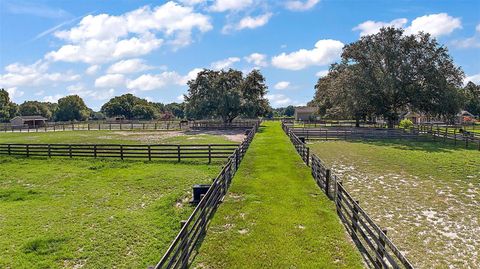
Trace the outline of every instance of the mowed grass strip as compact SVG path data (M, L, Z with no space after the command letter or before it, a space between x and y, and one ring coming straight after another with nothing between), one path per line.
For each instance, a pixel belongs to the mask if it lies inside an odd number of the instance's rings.
M197 268L363 268L362 258L346 233L336 214L334 204L328 200L315 184L308 167L304 165L288 138L283 132L279 123L265 123L254 139L234 179L228 195L220 206L213 219L195 262Z
M0 157L0 268L146 268L157 263L179 230L180 220L188 218L194 208L187 203L191 198L191 185L199 183L210 183L219 171L223 160L207 166L206 161L196 162L151 162L56 158L57 159Z

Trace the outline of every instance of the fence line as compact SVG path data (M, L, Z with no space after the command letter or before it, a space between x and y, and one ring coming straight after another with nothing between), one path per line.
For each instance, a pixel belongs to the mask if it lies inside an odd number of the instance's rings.
M208 223L225 195L231 183L232 179L240 164L254 136L258 129L259 125L257 122L249 132L247 136L241 144L235 149L234 153L229 156L227 163L215 179L205 195L202 198L186 222L182 225L181 229L160 261L154 268L156 269L163 268L187 268L192 258L192 255L196 248L198 242L202 239L205 234Z
M183 159L208 159L209 163L214 159L224 158L228 158L231 154L238 146L238 144L186 144L188 145L172 144L140 145L104 144L0 144L0 155L22 156L31 157L35 156L52 157L58 156L67 157L115 158L126 159L136 158L152 160L153 159L169 159L181 161Z
M437 127L436 128L432 125L418 125L409 129L402 129L396 128L392 129L384 128L352 128L344 126L342 127L326 127L322 128L308 127L299 127L291 124L283 123L286 126L297 136L310 140L337 140L341 139L345 140L350 139L412 139L416 140L425 139L431 139L434 141L453 141L455 145L462 144L467 148L474 146L480 150L480 133L464 131L465 132L458 132L456 128L451 128L447 127L443 128Z
M319 187L324 191L328 198L335 202L337 213L342 221L348 232L363 255L368 265L373 268L413 268L413 266L391 241L387 235L387 231L380 228L360 206L358 201L353 198L343 186L341 181L325 165L318 156L312 154L310 163L313 176ZM282 127L307 165L309 165L309 161L305 161L305 152L309 152L308 148L286 124L282 123Z
M30 126L26 125L22 126L14 126L6 124L0 127L0 132L49 132L64 131L87 130L168 130L205 129L211 128L214 129L242 128L251 128L260 121L257 120L240 120L227 123L220 121L171 121L149 122L110 123L106 122L92 123L87 122L67 123L47 123L43 126Z

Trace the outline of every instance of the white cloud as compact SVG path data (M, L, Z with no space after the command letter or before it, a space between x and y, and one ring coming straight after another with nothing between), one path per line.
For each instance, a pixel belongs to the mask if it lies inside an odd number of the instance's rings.
M25 65L18 63L14 63L6 66L5 69L6 73L0 75L0 87L5 87L32 86L47 85L54 84L59 82L63 82L74 81L80 79L80 76L71 72L62 73L56 72L50 73L48 72L49 64L40 60L30 65Z
M35 92L35 96L40 96L45 94L45 91L44 90L40 90L40 91Z
M291 1L287 1L285 5L287 9L294 11L304 11L313 8L316 4L320 2L320 0L307 0L303 1L297 0L289 0Z
M182 102L183 102L185 101L183 93L182 95L177 96L176 100L177 98L177 101Z
M89 67L88 67L85 72L88 75L93 75L97 73L101 68L101 66L99 65L93 65Z
M447 35L457 29L462 28L461 22L460 18L455 18L450 16L446 13L441 13L437 14L434 14L418 17L412 21L410 26L406 28L406 32L410 34L415 34L421 31L428 33L435 37L438 37L443 35Z
M125 82L125 77L121 74L109 74L99 77L95 80L95 87L102 88L107 88L123 86Z
M253 4L253 0L215 0L214 4L210 7L210 10L217 12L234 11L238 11L244 9L249 6Z
M77 95L83 98L91 98L97 100L104 100L112 98L114 95L115 91L114 89L102 90L97 89L95 90L87 89L83 84L79 83L77 84L71 85L67 87L67 91L71 94Z
M453 46L460 48L480 48L480 24L478 24L475 29L475 33L474 36L467 38L455 40L452 41Z
M266 97L272 105L272 106L276 107L283 106L287 105L292 104L293 100L288 97L282 94L267 94Z
M168 85L176 84L177 85L184 85L182 76L175 72L164 72L155 75L149 74L144 74L133 80L128 81L127 84L128 89L133 90L148 91L156 89L160 89Z
M354 31L360 31L361 36L373 34L377 33L382 27L392 26L398 28L405 28L405 34L415 34L421 31L428 33L435 37L451 34L455 30L462 27L460 18L451 17L446 13L439 13L437 14L431 14L415 18L408 27L405 27L408 21L407 19L403 18L396 19L389 22L366 21L353 28Z
M107 73L126 74L133 73L147 70L152 69L152 67L145 64L143 60L141 59L136 58L134 59L122 60L113 64L107 69Z
M322 66L333 62L338 59L342 51L344 45L342 42L335 40L327 39L325 40L320 40L315 44L315 48L310 50L302 49L288 54L284 53L281 54L272 58L272 63L275 67L284 69L293 70L300 70L313 65Z
M213 69L217 70L226 69L230 67L235 63L240 61L240 58L236 57L229 57L229 58L217 61L212 63L211 66Z
M56 95L45 96L43 97L43 101L48 102L55 103L61 98L65 97L65 95L61 94L54 94Z
M8 92L9 96L12 100L16 100L18 98L23 96L24 94L24 92L17 89L17 87L10 87L12 88L7 88L6 91Z
M274 86L274 88L278 90L282 90L286 89L290 86L290 82L286 81L281 81L277 83Z
M208 16L195 12L192 7L184 6L171 1L153 8L147 6L116 16L106 14L92 15L85 16L76 26L68 30L54 32L55 36L69 43L57 50L47 54L46 58L55 61L98 63L106 62L127 57L134 57L147 54L161 46L166 41L175 48L191 44L191 36L194 31L205 32L213 29ZM156 33L162 33L164 38L157 38Z
M377 33L382 27L390 27L401 28L405 26L405 24L409 21L405 18L398 18L400 19L396 19L389 22L378 22L369 20L362 23L353 28L352 30L357 31L361 31L359 36L369 35Z
M320 70L322 71L318 71L315 75L318 77L322 77L326 76L329 72L329 70Z
M180 1L182 4L190 6L202 4L206 2L206 0L180 0Z
M478 85L479 83L480 85L480 73L476 74L470 76L467 76L464 80L464 84L466 84L471 81L472 82Z
M196 79L198 73L204 69L201 68L195 68L188 72L188 74L182 77L181 84L182 84L186 85L188 81L195 79Z
M261 67L265 67L268 66L267 57L265 54L255 53L253 53L243 58L249 63L252 63L257 66Z
M480 24L478 24L475 29L476 29L476 32L480 32Z
M246 28L251 29L252 29L263 26L263 25L267 24L272 15L272 13L265 13L265 14L255 17L248 16L241 19L237 26L236 27L237 30L241 30Z

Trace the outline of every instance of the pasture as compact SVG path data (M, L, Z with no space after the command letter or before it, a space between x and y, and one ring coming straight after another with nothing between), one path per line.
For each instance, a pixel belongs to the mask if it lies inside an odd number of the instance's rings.
M418 268L473 268L480 264L479 250L480 246L480 169L480 154L478 150L455 147L452 143L404 140L372 140L370 141L325 141L308 143L312 153L316 154L342 178L344 186L377 223L388 230L388 235Z
M206 159L174 161L127 161L86 158L51 158L42 157L32 158L0 156L0 268L143 268L156 264L166 250L178 231L181 220L188 218L194 207L189 204L192 185L211 182L221 169L226 159L213 159L210 165ZM245 130L176 131L118 131L71 131L28 133L0 133L0 143L26 143L133 144L203 144L236 143L243 140Z
M0 143L60 143L64 144L73 143L81 143L100 144L104 143L131 144L197 144L224 143L241 142L244 137L244 129L234 129L232 130L202 130L180 131L156 131L144 130L122 131L118 130L114 131L69 131L47 132L13 133L0 133Z
M0 268L143 268L156 264L178 231L180 220L187 218L193 209L188 202L191 197L191 185L199 183L209 183L219 171L222 161L217 161L210 165L203 162L166 162L108 161L95 159L31 158L0 157Z

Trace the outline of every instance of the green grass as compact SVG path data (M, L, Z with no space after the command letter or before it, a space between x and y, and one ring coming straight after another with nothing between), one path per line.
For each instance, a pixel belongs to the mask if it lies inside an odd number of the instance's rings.
M53 159L0 157L0 268L146 268L157 263L179 230L180 220L188 218L193 209L187 202L191 197L190 191L193 184L211 182L220 169L220 162L208 166L205 162L176 163L168 162L111 161L88 159Z
M310 143L311 152L315 153L330 166L343 178L346 187L380 226L387 229L389 235L397 245L418 268L474 268L480 264L479 256L472 255L471 249L480 249L480 230L478 225L480 218L480 153L477 149L466 149L461 146L455 147L452 143L399 140L380 140L367 142L355 141L334 141Z
M231 131L168 131L130 131L71 131L19 133L0 133L0 143L92 143L102 143L145 144L205 144L241 142L242 138L237 135L243 134L243 130ZM235 134L237 136L235 141Z
M310 174L310 169L305 166L287 137L283 132L278 122L266 122L254 139L234 179L228 195L215 214L195 262L198 268L363 268L363 263L359 253L349 239L336 214L334 206L318 188Z

